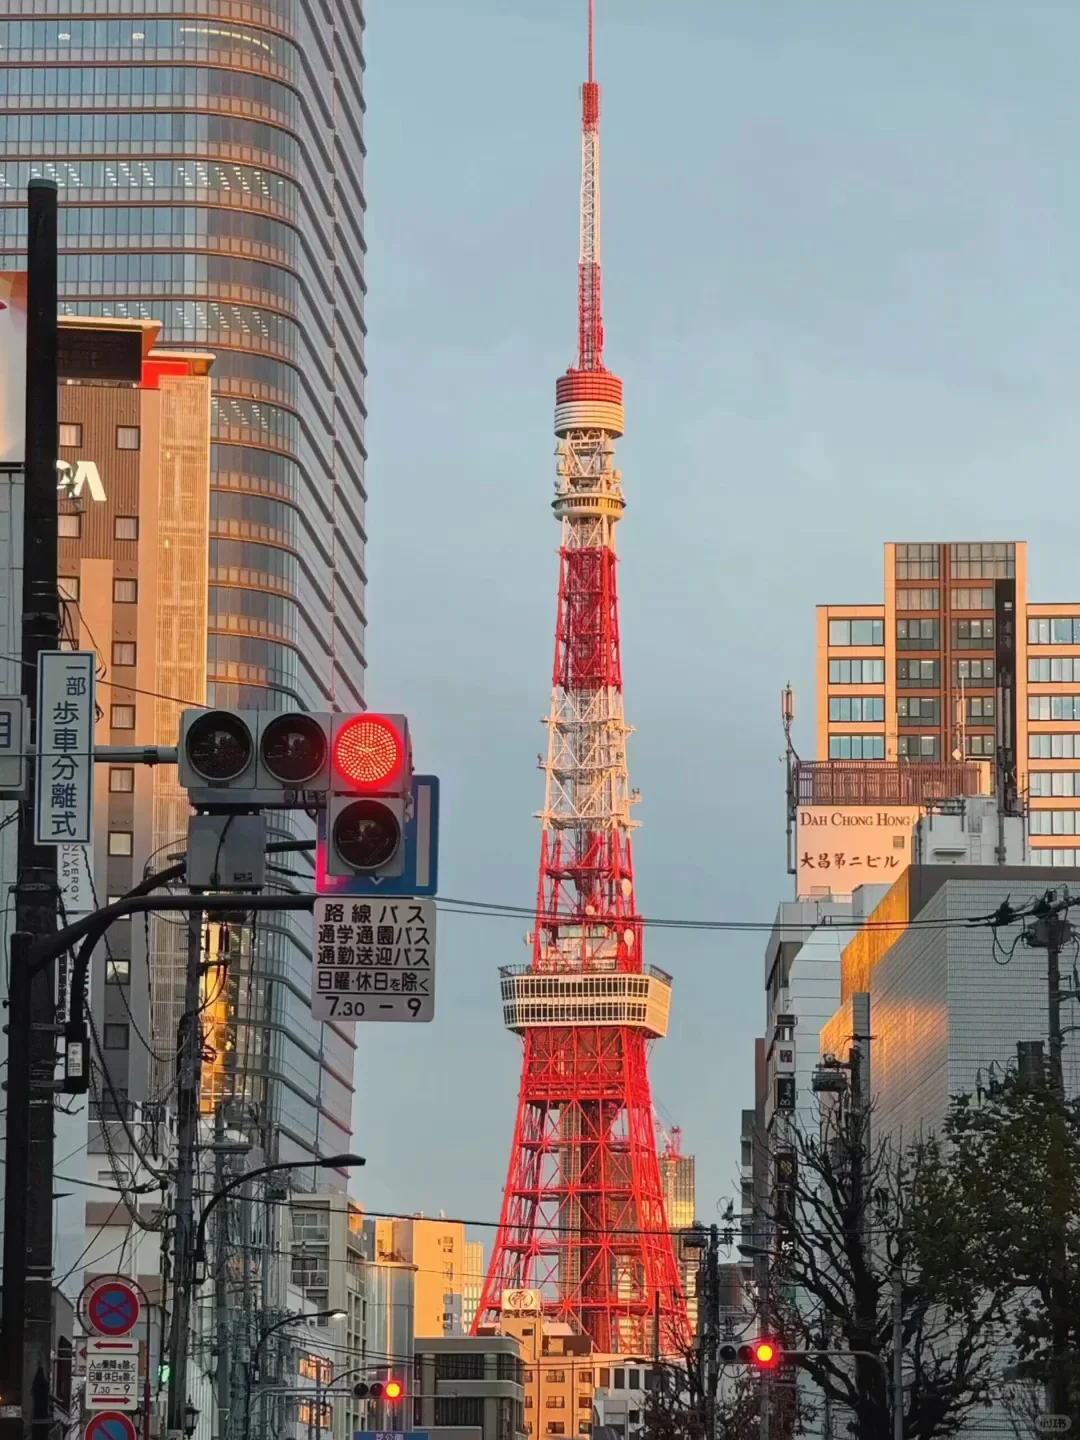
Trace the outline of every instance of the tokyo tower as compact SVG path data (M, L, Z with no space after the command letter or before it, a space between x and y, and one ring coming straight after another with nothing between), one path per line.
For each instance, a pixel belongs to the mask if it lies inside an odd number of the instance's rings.
M594 0L589 0L588 80L584 83L580 236L578 361L556 383L555 432L558 440L554 513L561 526L560 575L547 755L538 902L531 964L500 971L505 1024L524 1039L524 1060L514 1139L499 1228L475 1325L499 1320L506 1291L537 1291L544 1313L589 1336L600 1354L648 1354L657 1340L664 1355L680 1350L687 1337L686 1307L664 1207L647 1065L648 1046L667 1031L672 978L643 962L643 927L634 898L631 807L638 797L629 787L620 649L615 528L626 506L613 452L624 429L623 384L603 363L600 244L599 88L594 76Z

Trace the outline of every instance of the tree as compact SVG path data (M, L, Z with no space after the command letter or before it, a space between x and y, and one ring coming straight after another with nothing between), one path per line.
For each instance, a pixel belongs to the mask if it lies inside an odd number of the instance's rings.
M955 1097L943 1131L949 1154L947 1182L941 1194L941 1205L963 1216L979 1243L967 1249L958 1244L959 1227L921 1234L921 1263L941 1269L951 1288L968 1290L975 1285L1010 1297L1005 1310L1013 1373L1017 1378L1046 1386L1056 1409L1080 1419L1080 1108L1055 1094L1043 1077L1011 1074L978 1097Z
M785 1166L785 1184L771 1217L774 1240L768 1283L760 1299L763 1322L780 1335L788 1349L806 1352L798 1361L831 1406L849 1413L849 1429L863 1440L888 1440L892 1433L890 1383L895 1319L898 1309L904 1364L904 1435L919 1440L955 1435L972 1411L987 1404L1003 1304L1003 1291L972 1271L942 1273L925 1259L931 1238L946 1237L954 1254L976 1242L972 1219L951 1204L952 1180L943 1151L934 1141L904 1148L870 1141L870 1112L841 1102L823 1107L818 1134L793 1127L787 1149L773 1156Z

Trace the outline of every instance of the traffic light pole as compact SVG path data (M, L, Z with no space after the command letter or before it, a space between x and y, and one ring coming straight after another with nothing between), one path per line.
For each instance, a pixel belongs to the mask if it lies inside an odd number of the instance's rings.
M35 775L29 766L25 797L19 804L14 934L12 938L9 993L8 1138L5 1181L4 1302L0 1360L0 1440L23 1440L29 1412L33 1434L44 1436L49 1425L52 1364L53 1081L55 1068L55 997L53 964L30 969L25 940L55 932L58 900L56 848L35 844ZM58 456L57 288L57 185L37 178L28 184L26 405L22 558L21 690L26 699L31 734L37 722L37 655L57 648L61 631L57 574L58 525L56 464Z
M202 964L202 900L197 899L198 910L189 915L185 1000L178 1038L177 1171L173 1258L174 1293L168 1347L169 1374L166 1417L167 1440L179 1440L183 1434L187 1393L188 1344L191 1300L194 1287L194 1178L201 1070L202 1036L199 1020Z

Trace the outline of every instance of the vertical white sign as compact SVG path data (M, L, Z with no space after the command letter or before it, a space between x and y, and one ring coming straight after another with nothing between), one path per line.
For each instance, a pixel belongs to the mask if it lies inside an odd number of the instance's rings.
M56 651L42 651L38 658L36 787L35 800L35 842L40 845L88 844L91 838L92 822L96 652L90 651Z

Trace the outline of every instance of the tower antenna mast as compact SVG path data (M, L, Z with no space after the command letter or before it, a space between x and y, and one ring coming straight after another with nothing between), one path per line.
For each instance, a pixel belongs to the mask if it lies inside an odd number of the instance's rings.
M537 910L529 964L502 968L501 987L505 1024L523 1039L524 1057L515 1133L499 1228L474 1327L499 1319L506 1296L515 1307L526 1302L590 1338L599 1353L681 1355L689 1341L686 1304L665 1209L647 1066L650 1044L667 1032L672 977L643 961L644 927L635 901L631 811L638 794L630 788L623 700L615 530L626 506L614 446L624 432L623 381L604 367L600 264L599 87L595 79L594 0L589 0L588 78L583 89L578 362L556 380L557 474L553 510L561 528L559 588L547 749Z

